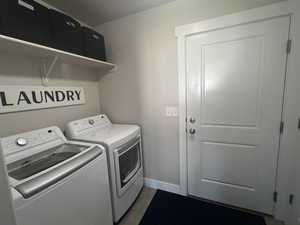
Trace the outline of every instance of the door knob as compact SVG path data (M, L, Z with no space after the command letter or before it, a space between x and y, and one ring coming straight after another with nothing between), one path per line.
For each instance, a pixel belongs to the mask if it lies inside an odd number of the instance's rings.
M191 134L195 134L196 132L196 130L192 128L189 130L190 135Z
M190 123L194 124L196 121L196 119L192 117L191 117L189 121L190 121Z

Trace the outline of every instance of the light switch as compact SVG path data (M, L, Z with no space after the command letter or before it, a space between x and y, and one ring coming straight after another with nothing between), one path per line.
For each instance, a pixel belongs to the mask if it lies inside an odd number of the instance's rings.
M166 106L165 109L165 115L168 117L178 117L178 107L174 106Z

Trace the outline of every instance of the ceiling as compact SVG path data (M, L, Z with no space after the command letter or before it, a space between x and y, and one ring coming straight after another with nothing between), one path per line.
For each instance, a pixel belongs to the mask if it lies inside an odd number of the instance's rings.
M44 0L49 4L75 17L85 23L89 25L94 26L132 14L148 9L170 2L175 0Z

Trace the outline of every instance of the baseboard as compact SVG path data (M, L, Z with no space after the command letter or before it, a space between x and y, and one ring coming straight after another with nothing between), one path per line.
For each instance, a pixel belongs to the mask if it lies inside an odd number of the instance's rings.
M180 186L178 185L165 182L153 179L148 178L144 178L145 186L148 187L155 189L157 189L161 190L178 194L182 194L180 192Z

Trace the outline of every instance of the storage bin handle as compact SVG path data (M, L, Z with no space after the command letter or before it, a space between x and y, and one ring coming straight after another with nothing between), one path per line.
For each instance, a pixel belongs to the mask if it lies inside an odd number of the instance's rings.
M33 11L35 10L35 6L37 5L34 1L30 0L18 0L18 3L19 5L24 7L28 9Z
M98 40L99 38L99 36L95 34L92 35L93 38Z
M76 24L75 23L70 21L66 21L66 23L68 26L72 26L70 27L76 28Z

